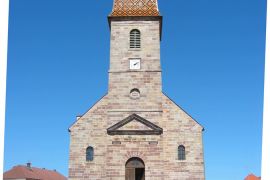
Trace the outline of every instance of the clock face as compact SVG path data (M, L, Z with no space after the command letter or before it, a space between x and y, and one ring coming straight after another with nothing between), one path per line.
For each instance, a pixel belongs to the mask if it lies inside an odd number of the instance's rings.
M133 70L139 70L141 65L140 63L140 59L130 59L130 69Z

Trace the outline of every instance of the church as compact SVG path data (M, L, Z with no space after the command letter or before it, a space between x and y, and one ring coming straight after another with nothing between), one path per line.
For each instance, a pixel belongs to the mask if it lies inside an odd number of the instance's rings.
M83 115L79 117L69 129L70 135L69 180L193 180L205 180L203 145L203 127L178 105L162 92L162 73L160 59L160 45L162 34L162 17L159 11L157 0L114 0L113 9L108 18L110 30L110 65L108 75L108 92Z

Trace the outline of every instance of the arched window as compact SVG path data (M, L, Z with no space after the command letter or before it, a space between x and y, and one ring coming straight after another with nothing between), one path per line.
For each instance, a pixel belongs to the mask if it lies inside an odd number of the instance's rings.
M94 151L93 147L89 146L86 150L86 161L93 161Z
M185 160L186 158L185 147L182 145L181 144L178 148L178 160Z
M139 30L135 29L133 29L132 31L131 29L130 36L130 48L140 48L141 46L141 34Z

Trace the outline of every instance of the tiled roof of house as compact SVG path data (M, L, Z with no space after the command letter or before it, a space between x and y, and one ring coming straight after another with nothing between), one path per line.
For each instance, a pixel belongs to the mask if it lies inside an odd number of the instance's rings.
M48 170L34 167L29 167L21 165L19 165L12 168L12 169L4 173L3 177L5 178L3 179L25 179L42 180L67 180L67 178L56 171L52 170Z
M249 175L244 179L247 180L261 180L261 178L254 175L255 174L251 174Z
M125 16L159 16L160 14L158 8L157 0L114 0L113 10L110 16L114 17Z

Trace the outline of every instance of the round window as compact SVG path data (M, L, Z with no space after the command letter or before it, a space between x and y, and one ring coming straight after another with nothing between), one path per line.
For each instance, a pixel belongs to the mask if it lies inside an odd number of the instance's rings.
M139 90L135 88L136 89L132 89L130 92L130 96L132 99L136 99L140 98L140 91Z

